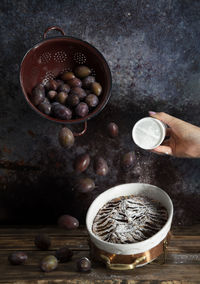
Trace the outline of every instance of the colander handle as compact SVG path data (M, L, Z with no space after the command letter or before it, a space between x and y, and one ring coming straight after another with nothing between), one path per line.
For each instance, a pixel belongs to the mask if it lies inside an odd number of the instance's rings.
M50 26L52 27L48 27L45 31L43 35L44 40L45 39L47 35L48 32L52 30L56 30L62 33L62 35L66 36L65 35L65 32L58 26Z
M79 132L80 133L73 132L74 136L81 136L86 132L87 128L87 121L84 122L84 127L83 131Z

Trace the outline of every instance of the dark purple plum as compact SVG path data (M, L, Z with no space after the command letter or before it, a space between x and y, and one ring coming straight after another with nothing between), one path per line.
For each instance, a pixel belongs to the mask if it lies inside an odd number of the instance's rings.
M76 114L81 117L85 117L87 115L89 111L88 105L86 103L82 102L80 103L76 106L75 111Z
M96 157L94 163L94 169L96 174L102 176L106 176L108 173L109 169L106 161L101 157Z
M75 140L74 136L72 132L69 128L65 127L64 127L60 130L59 135L59 137L58 137L60 145L63 147L70 148L74 145Z
M51 245L51 241L47 234L39 234L35 237L35 241L34 242L36 247L41 250L47 250L49 249Z
M40 84L38 85L33 89L31 94L30 97L31 102L36 106L37 106L42 102L44 101L45 97L45 91L44 87Z
M53 80L50 80L46 83L45 88L48 90L55 90L53 91L57 90L57 89L59 85L59 83L55 80L51 79Z
M68 215L63 215L58 218L58 223L59 227L67 229L75 229L79 227L79 222L75 217Z
M71 89L71 93L77 95L78 96L80 100L85 98L86 97L86 93L85 90L79 87L76 87Z
M86 97L85 102L86 102L88 106L92 108L92 107L96 107L98 105L99 101L98 97L97 96L93 94L90 94Z
M87 257L84 257L80 258L77 262L77 270L80 272L90 272L91 270L91 262Z
M90 178L86 177L84 178L80 178L77 183L76 188L78 192L82 193L86 193L90 192L95 188L95 184L93 180Z
M70 85L71 88L77 87L81 87L82 85L82 81L81 80L77 78L74 78L66 82Z
M75 94L70 93L67 99L67 103L69 106L74 107L79 104L80 101L78 96Z
M91 84L95 82L95 77L91 76L89 76L85 78L82 80L82 86L85 88L90 88Z
M55 255L59 262L64 263L64 262L68 262L70 259L71 261L71 259L73 255L73 251L67 247L65 246L63 247L62 247L55 252Z
M68 93L70 90L70 86L67 84L61 84L58 88L57 92L58 91L59 92L63 92Z
M8 261L11 263L9 264L16 265L20 265L25 263L28 258L27 254L23 252L19 251L17 252L15 252L11 253L8 257Z
M122 159L122 167L124 170L128 170L133 167L135 160L135 154L132 150L131 152L129 152L125 154L124 155Z
M81 154L83 155L79 155L76 159L74 165L74 167L75 171L79 173L85 171L88 167L90 163L90 158L89 154Z
M70 120L72 116L72 111L68 108L66 106L62 105L59 103L55 104L52 104L52 112L53 116L62 120Z
M108 133L110 137L114 138L118 136L119 130L119 129L116 123L112 122L110 122L107 127Z

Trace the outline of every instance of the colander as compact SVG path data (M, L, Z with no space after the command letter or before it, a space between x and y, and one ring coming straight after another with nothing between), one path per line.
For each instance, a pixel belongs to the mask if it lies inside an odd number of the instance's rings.
M99 113L105 106L109 100L112 82L111 73L108 65L102 54L93 46L87 42L77 38L66 36L63 30L57 26L47 27L44 33L42 41L31 48L25 55L22 61L20 71L20 82L25 98L30 106L40 115L52 121L60 123L69 124L85 122L85 128L82 134L87 130L87 120L90 119ZM83 64L87 66L92 70L91 75L95 76L97 82L99 82L102 86L102 95L99 97L100 101L97 107L85 117L68 120L63 120L52 117L41 112L32 103L29 97L33 88L38 84L41 83L45 85L47 81L56 77L64 71L72 71L77 65L81 65ZM63 35L51 38L47 38L47 33L52 30L57 30Z

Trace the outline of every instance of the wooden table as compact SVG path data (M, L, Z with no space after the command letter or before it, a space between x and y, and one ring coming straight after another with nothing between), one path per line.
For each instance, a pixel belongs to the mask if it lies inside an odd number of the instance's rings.
M132 271L122 272L107 270L104 265L94 263L91 273L80 273L76 271L76 260L82 256L89 256L88 238L85 228L80 228L73 231L66 231L56 227L32 227L28 228L20 227L0 227L0 283L15 283L19 284L30 283L34 284L59 283L70 283L87 284L91 283L106 284L132 284L140 283L147 284L152 283L172 284L200 283L200 225L189 227L180 227L172 229L172 238L168 250L167 259L165 264L161 264L163 258L161 257L152 263ZM71 261L67 263L59 264L57 270L49 273L40 272L39 265L40 261L45 255L53 254L56 249L65 245L69 246L74 251L74 255ZM48 233L52 240L52 246L50 251L38 251L34 245L34 236L40 232ZM27 252L29 258L27 264L20 266L13 266L9 264L7 259L10 252L18 250L22 250Z

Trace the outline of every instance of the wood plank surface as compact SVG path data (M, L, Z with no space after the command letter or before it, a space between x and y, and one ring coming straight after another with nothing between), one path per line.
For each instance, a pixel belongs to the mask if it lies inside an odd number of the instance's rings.
M81 273L76 271L76 261L82 256L89 256L88 236L86 231L83 227L76 230L67 231L54 227L31 227L27 228L23 227L5 227L0 228L0 283L30 284L69 283L87 284L91 283L114 284L138 284L136 283L151 284L161 283L164 284L183 284L200 283L200 225L192 227L174 228L172 231L172 238L169 246L165 265L162 256L153 262L145 266L136 269L132 271L128 271L124 272L107 270L103 264L96 263L92 263L92 271L89 273ZM39 264L43 257L50 254L54 254L55 250L64 245L69 246L74 252L72 260L67 263L59 264L57 270L47 273L40 271ZM34 236L41 232L49 235L52 241L52 245L49 251L38 251L34 245ZM21 266L13 266L9 264L7 259L10 252L18 250L26 251L28 255L28 260L26 264Z

